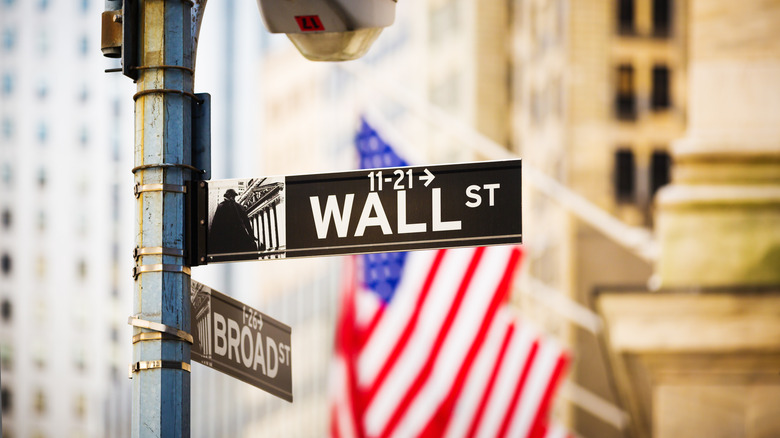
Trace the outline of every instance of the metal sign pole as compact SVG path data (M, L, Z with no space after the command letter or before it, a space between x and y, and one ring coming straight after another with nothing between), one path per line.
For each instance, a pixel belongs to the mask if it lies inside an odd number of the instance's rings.
M190 431L190 312L190 270L185 264L184 251L185 180L189 179L191 156L191 101L199 99L193 93L193 44L191 24L191 2L184 0L147 1L125 0L127 10L137 6L138 27L125 34L125 48L131 47L129 38L137 43L137 53L137 66L125 64L130 74L137 74L137 92L135 96L135 182L137 234L136 265L134 272L134 307L132 316L134 335L133 360L130 371L133 383L132 437L190 437Z

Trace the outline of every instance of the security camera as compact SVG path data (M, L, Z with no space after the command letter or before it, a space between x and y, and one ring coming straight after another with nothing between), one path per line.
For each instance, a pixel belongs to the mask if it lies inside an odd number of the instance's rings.
M365 54L384 28L392 24L394 20L396 0L257 0L264 22L271 33L285 33L306 59L318 61L340 61L357 59Z

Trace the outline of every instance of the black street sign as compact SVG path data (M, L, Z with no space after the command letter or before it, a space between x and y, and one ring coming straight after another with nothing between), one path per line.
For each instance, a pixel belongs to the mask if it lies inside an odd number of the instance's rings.
M334 173L202 182L199 191L200 206L196 218L200 233L193 264L241 260L349 254L517 243L522 241L521 208L521 159L445 165L374 169Z
M191 280L191 327L193 338L191 353L192 360L229 375L264 390L292 403L291 332L291 328L266 315L196 281Z

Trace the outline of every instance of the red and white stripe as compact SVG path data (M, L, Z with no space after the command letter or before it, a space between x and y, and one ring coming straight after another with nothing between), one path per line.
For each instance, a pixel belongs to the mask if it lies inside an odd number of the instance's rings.
M561 349L551 342L541 342L535 332L518 324L503 307L520 254L519 247L498 246L409 253L404 275L390 304L383 307L368 293L347 291L338 337L335 366L332 428L333 436L383 437L394 436L528 436L543 424L552 388L559 378L566 361Z

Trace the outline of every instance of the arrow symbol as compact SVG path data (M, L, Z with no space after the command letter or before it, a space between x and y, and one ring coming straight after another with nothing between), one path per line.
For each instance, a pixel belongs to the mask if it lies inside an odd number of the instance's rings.
M424 181L425 181L424 186L426 187L434 180L435 176L426 168L425 167L424 171L426 175L423 175L419 176L419 180Z

